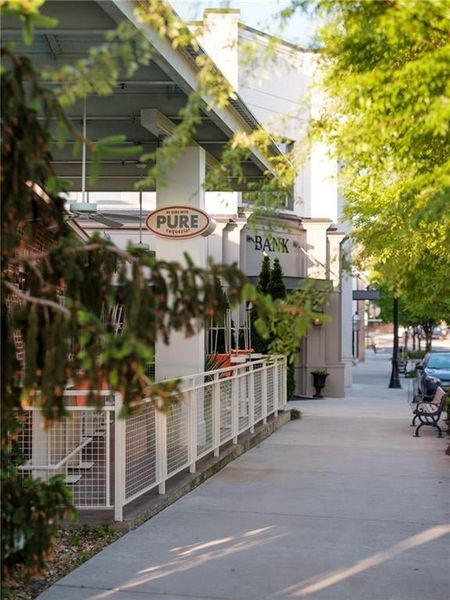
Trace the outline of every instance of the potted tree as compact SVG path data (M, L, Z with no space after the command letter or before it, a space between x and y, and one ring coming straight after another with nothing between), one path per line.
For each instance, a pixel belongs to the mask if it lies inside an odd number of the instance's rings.
M311 371L313 378L313 384L316 390L316 392L313 397L316 398L323 398L323 395L320 393L325 386L327 378L329 374L325 368L317 368Z

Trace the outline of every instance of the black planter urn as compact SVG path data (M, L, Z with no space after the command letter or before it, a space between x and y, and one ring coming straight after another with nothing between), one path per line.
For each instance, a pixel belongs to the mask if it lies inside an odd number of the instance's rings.
M326 383L326 378L330 375L326 372L313 371L311 373L313 377L313 384L316 390L316 392L313 397L316 398L323 398L323 395L321 393L322 389L324 388Z

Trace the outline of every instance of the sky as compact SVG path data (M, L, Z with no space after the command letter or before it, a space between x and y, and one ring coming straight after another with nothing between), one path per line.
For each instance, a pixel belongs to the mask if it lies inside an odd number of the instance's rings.
M241 12L241 21L247 25L265 32L277 35L290 42L302 45L307 45L313 34L313 28L312 21L298 11L291 19L286 28L281 33L276 16L282 9L290 4L289 0L171 0L172 5L183 20L192 20L201 19L204 9L221 7L238 8Z

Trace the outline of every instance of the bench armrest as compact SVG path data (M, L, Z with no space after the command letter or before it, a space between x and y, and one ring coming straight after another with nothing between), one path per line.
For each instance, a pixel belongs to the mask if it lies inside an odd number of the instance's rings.
M440 413L442 410L442 406L440 405L433 404L432 402L423 401L419 402L418 402L416 407L415 412L419 414L423 414L434 415Z

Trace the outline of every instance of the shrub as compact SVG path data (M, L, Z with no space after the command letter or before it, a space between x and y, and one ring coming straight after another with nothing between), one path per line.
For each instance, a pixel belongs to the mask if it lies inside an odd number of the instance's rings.
M302 414L301 411L295 408L292 408L291 411L291 420L297 420L302 418Z
M37 572L44 567L45 563L51 552L57 532L59 519L70 517L74 519L76 514L72 504L72 494L65 484L62 476L53 477L48 481L28 477L24 478L18 473L16 464L10 464L2 468L2 503L1 526L2 565L3 585L10 579L14 577L14 570L18 565L22 565L24 571L32 574Z
M421 359L425 357L426 351L424 350L410 350L406 352L405 358L408 359Z
M287 400L289 401L293 396L295 389L295 363L289 363L287 367L287 383L286 387L287 393Z

